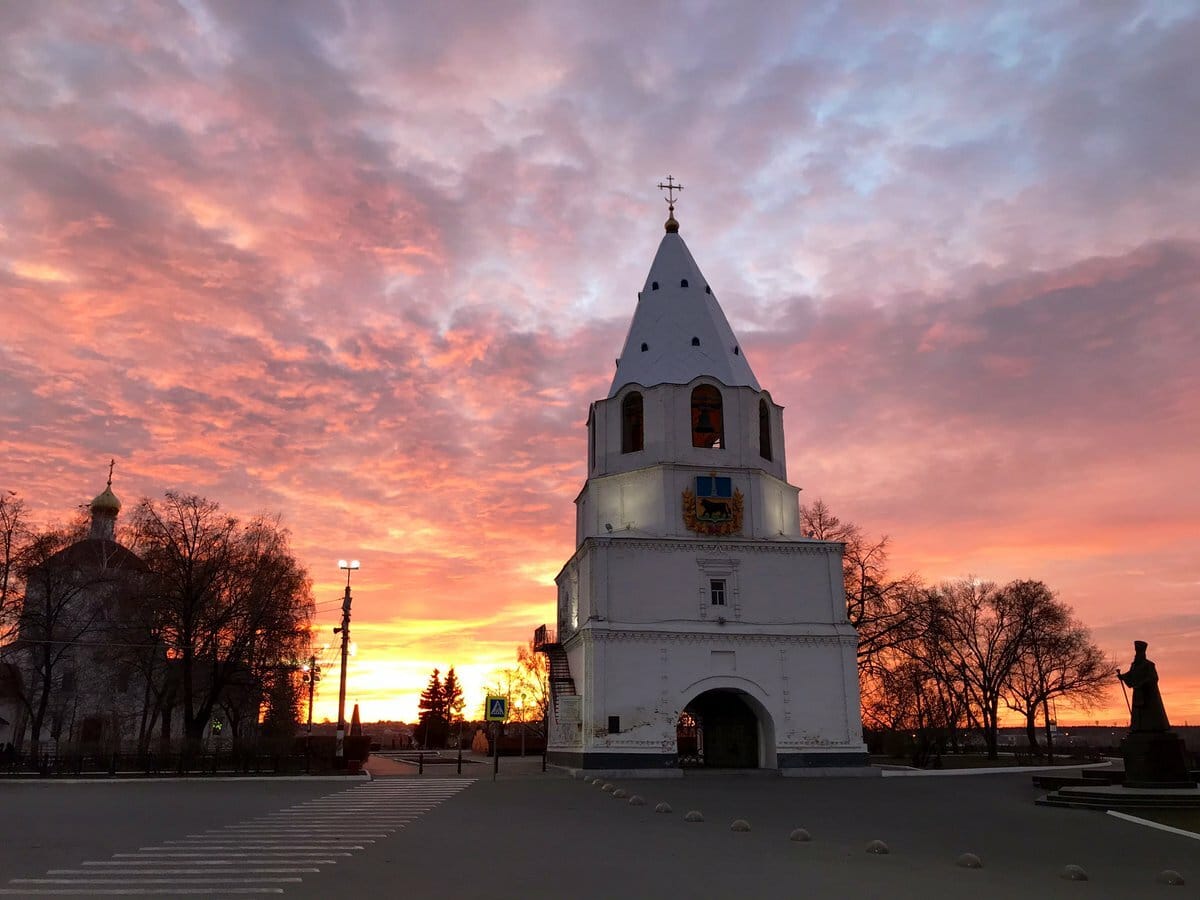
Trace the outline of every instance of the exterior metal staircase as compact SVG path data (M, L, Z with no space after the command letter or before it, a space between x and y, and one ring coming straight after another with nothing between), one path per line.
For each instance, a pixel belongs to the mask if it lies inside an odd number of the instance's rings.
M571 696L576 694L576 687L572 676L568 657L555 632L549 630L545 624L535 630L533 641L534 650L547 656L549 664L549 680L551 695L557 720L559 709L559 700L561 696Z

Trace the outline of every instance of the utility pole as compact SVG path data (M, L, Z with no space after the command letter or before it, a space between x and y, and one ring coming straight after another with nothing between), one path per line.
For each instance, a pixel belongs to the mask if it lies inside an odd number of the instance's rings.
M313 708L315 688L315 684L319 676L319 671L316 660L316 656L314 653L310 658L308 672L308 700L307 723L307 738L311 740L313 715Z
M349 627L351 612L351 595L350 580L352 571L360 568L359 560L339 560L339 568L348 572L342 609L342 626L333 630L341 635L341 662L339 692L338 717L336 736L335 765L340 767L344 764L345 754L344 740L345 736L345 706L349 636Z
M308 685L308 709L305 748L305 771L309 772L311 764L311 746L313 707L315 684L318 677L318 670L315 653L308 660L306 678Z

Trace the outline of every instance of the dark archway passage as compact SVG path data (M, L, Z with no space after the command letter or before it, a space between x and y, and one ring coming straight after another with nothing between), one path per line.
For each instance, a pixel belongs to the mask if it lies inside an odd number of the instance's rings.
M743 700L740 691L718 689L702 693L688 704L677 725L678 756L680 765L713 768L757 768L759 764L759 728L755 711Z

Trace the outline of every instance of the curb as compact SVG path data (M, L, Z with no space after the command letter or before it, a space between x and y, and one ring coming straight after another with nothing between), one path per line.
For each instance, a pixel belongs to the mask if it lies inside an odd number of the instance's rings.
M342 782L367 781L372 780L369 773L365 772L359 775L307 775L253 776L202 776L71 778L0 778L0 785L9 784L135 784L158 783L200 783L223 782L278 782L282 781L321 782L337 781Z

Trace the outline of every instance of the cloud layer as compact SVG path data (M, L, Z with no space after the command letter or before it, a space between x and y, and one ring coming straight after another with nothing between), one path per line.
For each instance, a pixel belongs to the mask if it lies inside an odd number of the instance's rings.
M1174 718L1200 717L1200 668L1192 661L1200 572L1195 557L1200 377L1199 81L1192 75L1200 18L1170 5L1038 4L1028 11L950 11L920 4L764 5L754 17L717 4L587 4L179 3L21 5L0 11L0 488L18 489L44 518L62 517L99 490L108 457L118 458L116 489L128 501L175 487L210 495L235 512L282 511L325 602L338 599L337 556L358 555L353 686L368 718L411 715L428 670L455 663L475 690L553 610L552 576L573 550L573 498L584 477L586 403L602 395L665 215L652 186L670 171L687 185L678 211L686 240L725 308L762 384L786 407L790 480L873 532L892 535L896 566L936 578L1046 579L1122 661L1134 636L1150 640Z

